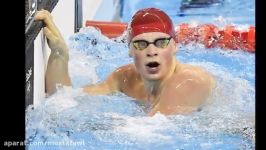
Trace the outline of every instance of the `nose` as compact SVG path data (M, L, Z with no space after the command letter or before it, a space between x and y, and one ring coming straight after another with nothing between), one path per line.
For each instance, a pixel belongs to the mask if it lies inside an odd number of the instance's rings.
M156 50L156 47L155 49L151 43L147 48L147 49L146 53L147 51L146 55L147 57L151 57L158 56L158 50Z

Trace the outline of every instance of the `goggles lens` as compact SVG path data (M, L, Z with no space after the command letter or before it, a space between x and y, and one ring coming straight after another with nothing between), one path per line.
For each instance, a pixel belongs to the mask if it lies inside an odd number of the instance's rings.
M160 38L155 40L154 42L150 42L145 40L137 40L132 42L134 46L137 50L142 50L146 49L149 45L149 44L153 44L157 47L159 48L163 48L167 47L172 37L168 37L170 38Z

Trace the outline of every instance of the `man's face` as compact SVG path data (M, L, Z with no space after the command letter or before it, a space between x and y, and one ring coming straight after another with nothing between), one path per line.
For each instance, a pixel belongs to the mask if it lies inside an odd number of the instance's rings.
M133 38L130 44L130 55L134 58L134 62L137 69L143 78L150 80L158 80L162 79L166 76L167 76L169 72L172 65L174 65L175 59L175 54L177 50L175 41L171 38L169 41L170 35L164 33L158 32L151 32L149 33L143 33ZM152 44L148 44L152 42L156 42Z

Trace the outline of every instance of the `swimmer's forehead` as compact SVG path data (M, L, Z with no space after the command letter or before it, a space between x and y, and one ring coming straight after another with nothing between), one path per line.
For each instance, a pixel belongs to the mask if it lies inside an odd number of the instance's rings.
M166 38L170 37L170 35L162 32L150 32L146 33L143 33L136 36L132 39L132 41L139 40L154 40L160 38Z

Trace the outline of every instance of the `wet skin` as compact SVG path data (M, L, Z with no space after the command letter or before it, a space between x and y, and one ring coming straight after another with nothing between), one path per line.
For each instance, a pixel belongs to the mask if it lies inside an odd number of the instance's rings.
M112 92L115 91L120 91L131 97L133 97L138 100L147 102L152 105L152 109L149 114L152 115L159 111L160 113L167 114L182 113L182 114L191 112L197 110L200 105L204 103L214 86L214 81L211 75L210 75L202 69L194 66L183 64L177 61L175 55L177 51L176 43L172 39L166 48L158 48L151 44L145 49L141 51L137 50L130 43L130 48L129 52L130 56L134 58L134 64L130 64L120 67L111 74L104 83L108 85ZM167 34L158 32L154 32L150 33L143 33L133 38L132 41L137 40L142 40L144 39L151 42L158 38L169 37ZM105 90L101 83L97 92L94 90L95 86L88 86L83 90L92 94Z
M198 109L198 107L206 101L215 84L213 77L201 68L180 63L176 59L177 45L172 38L166 48L158 48L151 44L145 49L141 51L135 49L131 42L129 48L129 54L134 60L134 64L130 64L120 67L110 74L105 80L98 84L94 85L88 85L84 87L84 92L91 94L107 94L120 91L137 100L146 102L151 104L152 108L148 115L153 115L158 112L168 115L169 114L183 114L192 112ZM36 13L35 19L43 21L46 25L44 29L44 33L48 39L48 43L51 50L51 54L49 58L46 74L46 92L51 95L56 91L56 84L71 86L71 82L68 71L68 49L58 29L53 22L51 15L48 11L43 10ZM134 37L131 41L140 40L145 40L151 42L159 38L168 38L170 35L160 32L149 32L140 34Z

